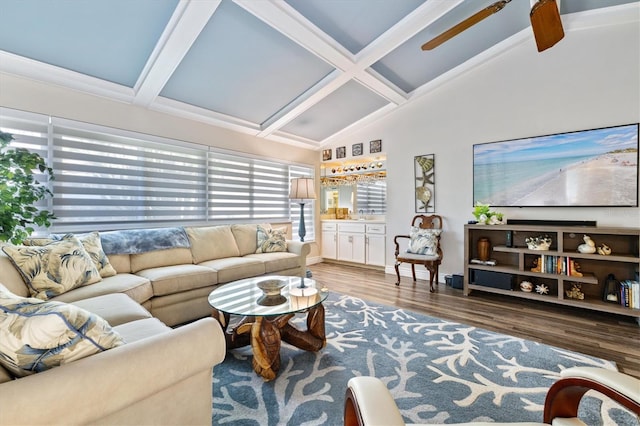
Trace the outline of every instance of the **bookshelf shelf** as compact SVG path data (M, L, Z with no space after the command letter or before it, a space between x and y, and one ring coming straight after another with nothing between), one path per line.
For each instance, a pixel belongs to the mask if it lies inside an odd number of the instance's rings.
M612 302L602 301L605 282L609 274L613 274L618 281L637 280L640 267L640 228L606 228L594 227L522 225L477 225L467 224L465 228L465 255L464 294L468 295L473 291L482 291L611 313L636 317L640 324L640 309L635 309ZM583 235L588 235L599 245L603 243L612 248L612 255L588 254L577 252L577 246L583 244ZM495 265L477 264L477 241L481 238L488 238L491 244L490 256ZM553 240L549 251L528 249L525 238L547 234ZM520 290L519 283L526 280L536 285L544 285L549 288L549 294L544 295ZM531 271L535 267L534 260L545 262L551 258L546 270L552 269L555 273ZM569 262L565 262L567 258L578 264L577 268L583 277L568 275ZM567 292L578 285L584 299L570 298ZM507 231L511 234L512 247L507 247Z

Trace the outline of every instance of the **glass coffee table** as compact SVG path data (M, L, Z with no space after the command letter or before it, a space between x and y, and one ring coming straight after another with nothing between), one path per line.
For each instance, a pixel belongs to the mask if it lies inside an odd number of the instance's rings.
M274 379L280 367L280 349L281 340L306 351L318 351L326 345L324 310L322 303L328 296L328 290L316 287L315 279L287 276L263 276L231 282L223 285L210 293L208 300L213 309L212 316L218 320L224 329L228 349L251 345L253 352L253 370L267 382ZM298 313L307 313L307 330L301 330L289 322ZM242 316L230 329L230 315Z

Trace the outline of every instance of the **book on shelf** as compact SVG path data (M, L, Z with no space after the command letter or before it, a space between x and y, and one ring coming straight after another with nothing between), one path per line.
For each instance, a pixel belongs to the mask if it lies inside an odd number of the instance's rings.
M470 260L471 263L476 264L483 265L494 266L498 263L496 262L498 261L491 259L485 261L475 258L474 258Z
M630 280L624 280L620 282L620 296L619 301L620 305L626 307L634 309L640 309L640 284L638 281Z

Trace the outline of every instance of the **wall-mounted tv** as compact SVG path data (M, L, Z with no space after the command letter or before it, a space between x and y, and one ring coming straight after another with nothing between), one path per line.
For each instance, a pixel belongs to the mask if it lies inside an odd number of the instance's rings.
M639 123L625 125L480 144L473 145L473 202L505 207L544 206L575 206L638 207L638 147Z

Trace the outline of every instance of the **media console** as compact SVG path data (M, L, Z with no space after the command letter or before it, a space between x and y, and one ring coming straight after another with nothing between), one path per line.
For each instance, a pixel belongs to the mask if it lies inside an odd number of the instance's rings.
M609 274L613 274L618 281L633 280L638 281L638 271L640 267L640 228L615 228L541 225L490 225L468 224L465 228L465 268L463 286L465 297L474 290L489 292L635 317L640 323L640 309L622 306L619 301L603 301L603 294ZM610 255L579 253L577 247L584 242L583 235L589 235L598 245L605 244L612 249ZM547 235L552 241L549 250L533 250L528 248L525 238ZM489 262L478 260L477 242L481 238L488 238L491 245ZM520 285L525 280L532 284L532 291L522 291ZM536 292L536 288L543 291L547 289L546 295Z

